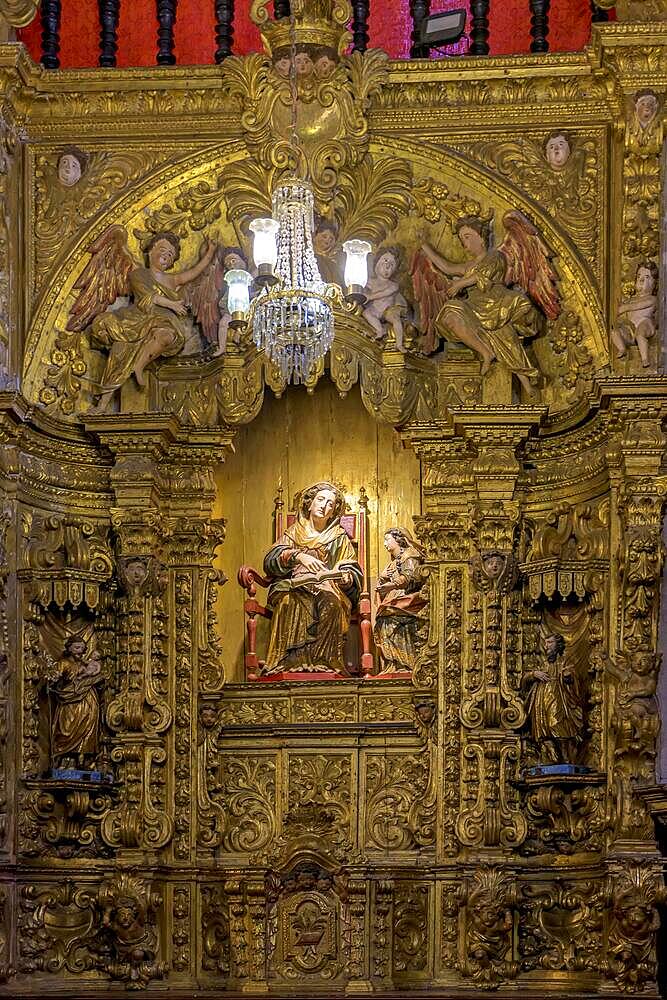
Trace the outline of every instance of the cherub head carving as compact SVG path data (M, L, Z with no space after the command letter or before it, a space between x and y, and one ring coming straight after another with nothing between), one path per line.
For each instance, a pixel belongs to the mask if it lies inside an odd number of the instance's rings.
M487 549L475 556L472 562L472 574L474 582L483 591L497 590L504 591L510 588L512 584L515 562L510 552L496 549Z
M547 162L552 169L557 171L562 169L569 160L571 153L571 146L569 138L563 131L554 131L548 137L545 143L544 149Z
M58 159L57 170L58 178L62 186L69 188L74 187L80 180L85 171L87 164L87 156L76 147L71 146L65 148L60 155Z
M313 52L313 58L315 74L318 79L328 79L333 73L336 67L337 59L335 50L326 46L317 47Z
M658 109L658 99L656 94L650 89L645 89L637 92L634 97L634 109L638 124L642 130L646 129L656 117Z

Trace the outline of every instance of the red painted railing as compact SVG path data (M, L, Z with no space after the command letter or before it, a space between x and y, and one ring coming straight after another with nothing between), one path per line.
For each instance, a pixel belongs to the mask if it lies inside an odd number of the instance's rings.
M160 62L166 62L165 53L169 51L169 32L173 30L173 58L178 65L208 64L221 59L225 49L223 36L230 20L233 25L232 53L242 54L261 49L259 34L248 15L251 0L72 0L43 0L41 17L18 33L34 59L52 68L68 68L115 64L120 67L156 65L161 50ZM595 7L587 0L488 0L488 45L490 55L530 52L544 9L548 11L548 47L552 52L581 50L588 43ZM368 46L384 48L393 58L409 58L413 28L414 0L370 0L354 9L361 10L368 6ZM431 0L431 12L470 6L472 0ZM469 47L469 37L446 49L446 55L464 54ZM56 11L60 14L56 38L51 33ZM467 33L471 31L471 17L469 13Z

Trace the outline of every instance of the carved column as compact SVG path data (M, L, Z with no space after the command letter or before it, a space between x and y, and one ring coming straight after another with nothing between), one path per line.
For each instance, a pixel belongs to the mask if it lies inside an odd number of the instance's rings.
M620 271L616 274L611 305L611 321L616 326L619 305L636 293L635 284L639 267L652 270L655 280L653 294L664 294L664 288L658 288L660 261L660 228L662 213L661 159L664 135L664 88L657 84L653 90L653 81L660 79L658 70L661 60L659 52L646 46L645 66L625 47L612 47L604 54L617 90L616 152L622 164L623 209L615 215L616 226L614 237L620 247ZM632 343L619 360L617 345L611 349L617 371L633 375L655 370L663 361L661 338L657 334L648 342L647 357L643 363L636 345ZM631 2L635 12L632 19L642 20L638 5ZM647 2L646 9L651 8L656 16L658 8Z
M93 419L89 426L115 456L111 479L115 497L112 519L116 539L120 593L117 606L117 695L108 708L107 721L114 734L114 759L122 779L123 797L103 822L105 841L130 858L138 860L148 852L167 851L181 865L194 859L197 825L197 701L199 689L217 691L224 681L213 634L212 604L218 577L211 567L214 551L224 535L223 523L210 520L215 493L211 466L222 459L228 438L218 433L188 441L173 418L146 417L138 426L136 418Z
M468 443L450 428L444 427L409 432L410 442L422 462L422 516L415 519L415 528L425 551L430 591L430 617L428 643L412 675L417 687L438 693L437 755L437 773L443 776L443 823L438 828L438 854L445 858L454 857L460 848L456 828L460 807L461 724L459 714L464 621L462 611L467 597L468 583L467 567L469 552L467 536L469 503L475 496L472 469L473 451Z
M470 582L466 605L465 638L462 662L461 711L463 749L462 806L457 822L457 834L461 844L493 851L519 847L526 834L526 824L515 783L519 775L521 740L519 733L525 718L521 689L521 642L520 595L517 590L517 556L521 511L516 490L521 468L521 446L538 426L544 410L528 407L509 409L485 407L480 410L455 410L453 419L475 453L472 462L476 498L468 510L473 543L470 553Z
M667 477L660 474L666 440L663 424L667 409L663 399L632 399L637 392L661 394L661 382L647 379L640 390L631 383L616 381L608 386L617 396L611 403L611 428L616 431L616 448L612 451L613 509L617 514L615 548L618 553L616 588L618 595L614 650L612 654L614 689L610 718L609 770L614 772L615 800L614 832L618 849L631 849L634 842L652 842L654 837L653 823L644 803L636 794L637 786L650 785L655 781L656 746L660 724L655 693L660 662L658 635L661 578L664 559L662 524L667 492Z

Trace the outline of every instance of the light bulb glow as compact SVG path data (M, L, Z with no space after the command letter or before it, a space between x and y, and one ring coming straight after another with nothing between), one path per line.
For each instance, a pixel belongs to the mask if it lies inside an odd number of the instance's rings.
M252 276L246 270L240 269L234 269L226 272L224 278L228 286L227 301L227 309L230 314L240 313L247 314L250 300L249 293L249 286L252 281Z
M367 257L371 250L371 243L362 240L354 239L346 241L343 245L343 249L346 255L344 274L344 281L347 287L354 286L365 287L368 280L368 266Z
M252 221L249 227L254 236L253 247L253 256L255 264L258 268L262 266L267 266L273 269L276 264L278 254L277 241L277 236L279 229L279 223L271 218L260 218Z

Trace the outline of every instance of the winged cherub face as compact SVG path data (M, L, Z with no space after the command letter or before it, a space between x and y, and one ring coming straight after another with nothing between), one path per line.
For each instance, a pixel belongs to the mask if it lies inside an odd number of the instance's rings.
M298 76L309 76L313 71L313 62L311 56L306 52L300 52L296 54L295 63L296 72Z
M290 59L288 55L283 55L277 59L274 65L275 71L282 77L286 78L289 76L290 68Z
M545 148L545 152L546 158L550 166L554 169L562 168L568 161L571 152L569 143L567 139L564 135L554 135L548 141Z
M320 79L325 79L331 76L336 66L335 61L327 54L323 52L315 61L314 65L316 76Z
M151 267L161 270L167 270L173 266L176 258L176 250L171 242L166 239L159 239L152 246L148 254Z
M58 161L58 178L61 184L66 187L72 187L78 183L82 175L82 168L79 159L71 153L66 153L61 155Z

